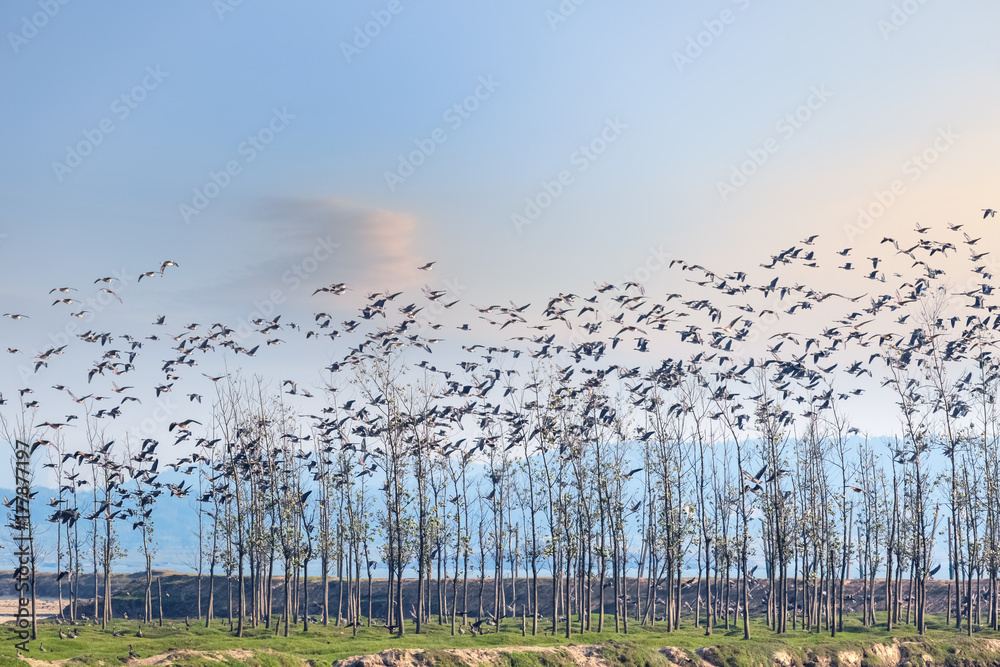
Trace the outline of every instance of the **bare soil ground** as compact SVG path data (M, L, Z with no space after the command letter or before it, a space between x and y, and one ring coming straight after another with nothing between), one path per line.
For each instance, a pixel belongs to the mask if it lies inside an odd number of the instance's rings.
M122 664L132 667L159 666L173 665L183 658L188 657L199 657L212 662L222 662L227 658L238 661L246 662L256 654L244 649L231 649L224 651L206 651L184 650L172 651L144 658L121 660ZM26 657L21 659L33 667L64 667L77 661L74 657L60 660L48 661Z
M19 602L19 597L9 596L0 596L0 624L15 620ZM59 612L59 603L57 598L40 597L36 599L36 613L39 618L52 618L57 616Z

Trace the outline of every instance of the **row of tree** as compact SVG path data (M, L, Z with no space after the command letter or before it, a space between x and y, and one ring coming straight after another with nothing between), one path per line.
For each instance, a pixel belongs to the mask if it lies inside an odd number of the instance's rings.
M110 576L123 555L118 532L140 530L146 573L144 618L153 619L156 505L163 494L189 498L198 532L199 618L213 620L217 577L232 581L234 632L272 621L279 589L283 633L319 611L322 623L370 624L377 605L382 623L400 633L433 621L476 628L519 617L526 632L629 631L630 624L677 629L685 617L706 630L740 624L749 639L751 614L761 613L775 633L799 628L836 633L855 609L865 625L926 624L928 580L944 567L949 579L948 621L970 633L984 621L998 628L1000 556L996 330L990 273L973 254L972 287L950 287L940 261L957 275L954 243L924 240L895 252L923 267L891 292L877 270L866 278L886 294L847 296L776 278L754 285L743 271L726 275L680 261L680 271L713 296L651 298L638 284L598 285L591 296L559 294L533 319L526 304L475 309L491 328L483 342L447 349L432 334L446 325L420 318L417 302L393 308L400 293L370 294L356 316L331 333L333 316L319 312L304 339L327 337L338 353L312 394L296 383L228 369L232 357L248 353L222 324L181 336L157 395L181 379L178 369L222 347L228 372L210 378L215 394L193 418L164 425L168 446L112 427L94 395L73 399L86 412L73 420L40 422L28 389L2 420L6 436L43 444L60 491L51 503L59 570L66 573L71 618L81 613L79 602L92 592L93 615L107 623L114 615ZM875 404L897 433L870 439L852 424L848 408ZM773 257L766 269L816 267L813 237ZM301 335L301 326L257 321L261 335ZM695 347L650 363L644 356L659 345ZM827 320L814 335L776 328L786 317L805 327ZM87 332L82 340L103 348L116 338ZM323 298L341 299L346 287L321 288ZM422 297L437 305L447 293L426 288ZM863 581L860 599L844 585L850 578ZM375 601L374 576L388 580ZM404 595L406 579L416 579L416 592ZM636 347L617 346L631 335Z

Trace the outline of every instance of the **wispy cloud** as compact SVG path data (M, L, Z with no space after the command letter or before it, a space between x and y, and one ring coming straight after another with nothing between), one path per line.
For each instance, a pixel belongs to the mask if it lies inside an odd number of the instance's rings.
M264 203L260 215L261 231L274 239L278 256L272 258L269 263L286 264L305 254L321 240L337 244L337 249L331 262L316 274L317 286L324 282L345 282L367 288L405 288L416 280L415 271L419 259L414 249L418 227L417 221L411 214L366 206L338 198L279 198Z

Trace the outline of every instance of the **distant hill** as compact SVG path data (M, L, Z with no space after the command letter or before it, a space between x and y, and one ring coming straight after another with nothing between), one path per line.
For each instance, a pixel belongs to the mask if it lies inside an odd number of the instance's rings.
M154 560L154 567L182 572L192 572L197 561L198 541L193 529L196 525L196 516L193 504L196 500L189 496L182 498L160 496L153 514L154 536L158 552ZM58 495L57 489L37 488L37 495L32 503L32 514L38 526L36 547L43 556L40 569L50 571L56 571L56 525L45 520L54 511L48 505L50 499ZM140 531L132 529L131 521L119 521L117 525L118 537L128 554L115 568L119 571L139 571L145 568L142 552ZM7 550L0 550L0 569L12 569L13 565ZM12 489L0 487L0 494L7 498L12 498L14 494ZM81 539L91 523L84 521L81 526ZM6 543L9 534L4 528L0 544ZM89 497L85 495L80 498L81 503Z
M161 578L164 593L163 608L165 618L198 617L198 576L154 569L153 576ZM143 608L145 575L141 571L128 574L115 574L112 578L115 617L127 613L132 618L138 618ZM470 617L480 617L480 589L484 593L482 608L485 617L493 608L493 580L489 577L482 582L476 577L469 577L467 599L460 579L458 612L466 611ZM948 597L948 581L930 580L927 585L927 612L943 614ZM216 595L215 606L217 617L227 616L230 590L237 591L237 581L228 582L224 575L216 577L215 586ZM845 583L845 612L860 613L863 581L856 579ZM752 581L751 605L756 616L766 613L766 592L769 584L765 578ZM54 573L42 573L37 576L36 591L39 596L52 599L58 596L60 588ZM376 619L385 615L386 579L374 579L372 594L372 615ZM84 614L91 614L94 585L93 575L86 571L81 580L81 604ZM310 614L321 614L322 586L319 577L310 576ZM539 602L542 615L551 614L551 578L539 579ZM683 615L690 618L698 592L694 585L685 585L682 591ZM330 577L329 584L331 615L343 609L336 577ZM274 608L279 613L283 608L283 577L275 576L272 581ZM0 597L14 595L14 583L10 572L0 571ZM527 581L522 576L515 585L518 610L526 603L530 589ZM417 581L404 578L404 603L408 608L417 597ZM884 579L876 582L876 607L884 611ZM431 581L431 612L435 618L438 609L436 581ZM514 602L514 592L509 578L504 581L504 595L508 605ZM202 580L202 612L207 608L208 580L206 575ZM367 580L362 579L362 608L367 615L368 603ZM610 593L605 596L605 609L609 614L614 612L614 597ZM451 608L453 591L450 580L445 588L447 607ZM156 583L153 587L154 609L158 608ZM797 591L790 591L790 604L795 604ZM636 580L629 578L630 591L634 593ZM593 603L597 608L599 592L595 589ZM67 599L68 591L63 581L63 600ZM909 582L903 581L903 591L906 596ZM983 615L988 611L988 602L983 601ZM730 594L735 596L739 593L734 584ZM99 595L103 595L103 583L99 587ZM903 603L904 616L908 606Z

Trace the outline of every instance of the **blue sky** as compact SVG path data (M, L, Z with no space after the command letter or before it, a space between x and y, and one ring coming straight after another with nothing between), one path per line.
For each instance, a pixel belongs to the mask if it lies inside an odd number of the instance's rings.
M489 296L557 289L632 272L654 245L696 261L751 261L806 230L841 235L857 211L900 173L903 161L930 146L939 129L951 127L961 138L878 224L910 228L914 215L944 216L964 202L973 207L989 197L996 131L998 46L991 31L1000 8L987 2L699 3L562 3L516 3L399 2L393 15L387 2L189 3L52 3L58 10L29 40L16 39L45 3L5 2L0 19L6 38L0 82L4 90L4 163L1 169L4 283L46 284L130 262L177 260L195 285L217 287L236 271L248 277L231 296L245 299L274 280L263 267L295 250L281 241L314 224L343 237L340 209L387 212L382 227L396 241L390 259L403 279L413 261L439 260L439 270ZM779 150L726 202L717 184L770 137L779 138ZM532 224L518 233L510 218L567 168L575 180ZM178 209L233 159L242 170L203 211L186 223ZM406 181L390 192L384 175L440 127L447 138ZM579 173L570 156L599 136L609 118L627 126L585 172ZM54 165L107 118L115 127L71 173L56 175ZM238 147L269 124L275 108L295 116L250 163ZM777 122L806 103L815 86L832 94L790 138L775 130ZM475 92L481 76L500 84L456 129L444 121L445 112ZM149 67L166 74L122 120L120 97L142 86ZM345 56L345 47L379 15L392 17L363 48ZM344 254L378 262L381 250L348 241ZM707 46L681 68L675 56L700 38ZM316 220L305 212L321 202L333 220ZM273 210L273 226L259 226L263 209ZM719 248L720 234L735 242Z
M678 277L660 269L666 256L728 269L751 267L808 234L818 233L833 246L876 247L881 236L996 204L1000 50L995 35L1000 6L983 1L708 2L698 3L563 1L529 3L285 2L84 3L80 0L13 0L0 7L0 82L3 116L0 171L0 295L3 311L31 313L32 329L0 321L7 345L37 351L66 334L66 315L44 302L49 288L70 284L99 297L92 279L123 271L126 309L108 299L82 330L144 325L168 309L186 322L245 321L277 292L282 308L313 313L312 287L345 280L364 291L430 285L478 305L501 299L538 302L550 295L638 275L650 290L670 291ZM869 209L897 180L901 190L868 231L856 227L860 209ZM180 264L168 281L134 281L168 258ZM274 352L275 363L306 369L316 364L294 350ZM401 160L421 163L398 181ZM438 262L433 275L415 269L429 260Z

